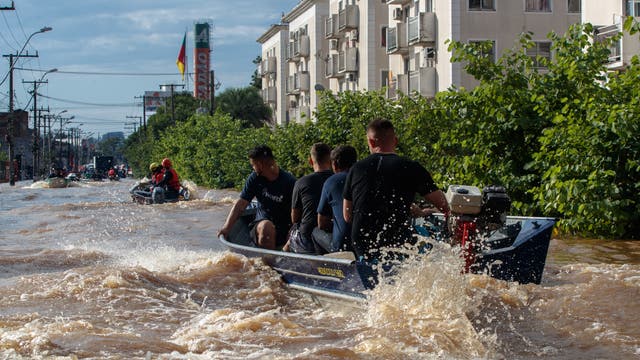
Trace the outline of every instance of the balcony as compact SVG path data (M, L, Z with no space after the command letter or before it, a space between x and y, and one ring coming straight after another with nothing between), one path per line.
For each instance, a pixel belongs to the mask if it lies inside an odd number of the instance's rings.
M263 88L261 91L261 95L264 103L276 103L277 99L277 91L275 86L269 86L271 87Z
M398 27L388 28L387 33L387 48L386 50L387 54L399 54L403 55L408 53L408 45L405 26L396 26Z
M263 76L276 73L277 68L276 63L276 57L268 57L265 59L263 59L259 66L259 73Z
M409 77L409 94L413 94L417 92L420 95L424 97L431 98L435 97L437 91L436 84L436 69L433 67L425 67L418 70L410 72Z
M408 4L413 0L386 0L386 4L391 5L403 5Z
M338 72L339 66L338 67L339 62L339 56L336 54L334 54L329 57L325 63L326 64L325 71L325 77L328 78L335 78L343 76L344 75Z
M309 106L303 106L299 107L294 107L290 108L288 112L289 114L289 122L293 122L302 123L310 120L311 118L311 111Z
M623 30L621 24L613 24L615 25L604 26L596 28L595 33L595 41L599 42L610 41L609 48L610 52L609 56L607 60L607 67L610 69L614 69L623 67L622 48L622 41L627 38L623 37L618 40L614 41L608 40L615 36Z
M356 47L352 47L338 53L338 70L340 73L351 72L358 72L358 62L357 64L358 51Z
M408 18L408 45L433 44L436 40L436 20L435 13L431 12L426 13L421 13L417 16Z
M328 39L334 39L339 37L338 22L338 15L336 14L332 14L326 19L325 20L325 38Z
M338 19L339 25L339 31L343 31L347 30L358 29L359 17L359 9L358 5L346 5L345 8L339 11Z
M309 91L310 85L310 76L308 72L302 71L289 76L287 79L287 83L286 90L287 94L292 95L296 95L302 92Z
M308 35L301 35L296 39L290 41L288 45L288 58L289 62L297 62L303 57L308 57L310 53L310 41Z

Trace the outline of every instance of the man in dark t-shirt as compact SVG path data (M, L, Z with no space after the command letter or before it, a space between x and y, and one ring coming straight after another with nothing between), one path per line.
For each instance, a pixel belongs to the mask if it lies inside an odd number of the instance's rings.
M428 171L418 163L395 153L397 139L392 123L384 119L375 119L367 126L367 138L371 155L353 165L346 179L343 195L343 209L345 220L352 223L352 242L356 256L369 260L380 257L380 247L398 247L412 240L410 207L418 193L446 214L450 211L443 192L438 189Z
M231 210L223 227L219 230L218 235L228 236L234 224L251 201L256 197L258 205L255 219L250 226L250 233L254 242L257 246L269 249L274 249L285 244L288 231L291 226L290 215L292 190L296 180L292 174L279 168L273 156L271 149L264 144L253 149L249 154L249 160L254 171L250 174L238 199Z
M299 236L289 238L289 249L293 252L311 254L317 253L312 237L312 233L317 224L317 208L320 200L322 188L325 182L332 174L330 157L331 149L327 144L321 143L316 143L311 148L309 161L313 168L314 172L299 179L295 184L292 196L291 219L294 224L299 224Z

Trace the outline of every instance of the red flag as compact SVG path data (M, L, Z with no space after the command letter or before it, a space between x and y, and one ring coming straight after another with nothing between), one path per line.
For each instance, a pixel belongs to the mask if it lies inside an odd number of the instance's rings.
M182 76L182 80L184 81L185 66L185 62L186 51L185 46L186 48L186 32L183 39L183 41L176 63L179 70Z

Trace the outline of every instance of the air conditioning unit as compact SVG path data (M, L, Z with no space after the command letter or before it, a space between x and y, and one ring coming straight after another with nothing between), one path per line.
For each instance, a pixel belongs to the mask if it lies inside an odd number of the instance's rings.
M426 47L428 48L424 48L424 55L425 59L434 59L436 54L435 48L431 47Z
M358 30L356 29L357 30L352 30L349 32L349 36L350 40L354 41L358 41Z
M403 10L402 8L395 8L392 13L394 21L395 20L402 20Z
M329 49L332 50L338 50L338 39L330 39L329 42Z

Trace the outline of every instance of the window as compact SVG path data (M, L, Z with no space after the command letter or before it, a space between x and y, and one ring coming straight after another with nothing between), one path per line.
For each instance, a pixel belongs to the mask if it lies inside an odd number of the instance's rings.
M627 0L626 3L626 15L628 16L632 16L636 17L640 16L640 0Z
M383 26L381 29L381 47L386 48L387 44L387 26Z
M551 12L551 3L550 5L551 0L525 0L525 11L530 12Z
M480 52L480 56L489 58L492 62L495 62L495 41L484 41L481 40L477 41L471 41L468 43L473 44L477 44L482 47L482 48Z
M387 70L382 70L381 73L381 87L388 87L390 82L390 72Z
M469 0L469 10L472 11L495 11L495 7L494 0Z
M533 61L533 66L536 68L546 68L546 66L543 62L543 58L550 62L551 58L551 42L534 42L534 46L526 50L527 56L531 57Z
M580 13L581 11L581 0L568 0L568 12L571 13Z

